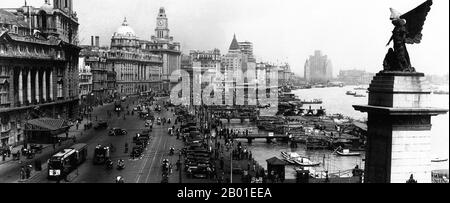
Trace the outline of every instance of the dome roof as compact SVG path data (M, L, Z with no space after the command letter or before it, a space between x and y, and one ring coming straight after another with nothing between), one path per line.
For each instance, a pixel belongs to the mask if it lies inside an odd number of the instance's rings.
M49 4L51 3L48 2L48 0L46 0L44 4L40 7L40 9L45 11L47 14L51 14L53 11L53 6Z
M136 35L134 31L128 24L126 18L125 18L123 23L122 24L117 30L115 34L115 36L122 37L136 37Z

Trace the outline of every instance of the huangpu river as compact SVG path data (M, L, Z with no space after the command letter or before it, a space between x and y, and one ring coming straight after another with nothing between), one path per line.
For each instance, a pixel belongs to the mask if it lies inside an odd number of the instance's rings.
M306 150L305 146L300 144L297 149L291 149L287 143L280 142L273 144L268 144L263 140L255 140L249 148L252 152L254 158L262 167L267 167L266 160L275 156L281 158L281 152L295 152L299 154L310 158L311 160L321 162L321 166L313 169L317 171L322 171L326 170L332 173L337 173L351 169L358 165L362 168L364 167L364 155L359 157L343 157L334 155L332 150ZM341 114L345 116L360 120L367 120L367 114L353 110L353 105L368 105L368 95L365 90L354 90L355 86L348 86L340 88L341 87L305 89L291 91L302 100L322 99L324 104L316 105L311 105L312 108L318 108L322 107L326 109L327 114ZM449 114L436 116L432 118L432 158L449 158ZM449 95L436 95L432 94L431 99L432 107L436 107L449 109ZM448 169L449 165L448 161L439 163L432 163L433 170L444 169ZM287 166L286 171L286 178L295 178L295 171L294 166ZM346 95L346 91L355 91L360 94L365 94L367 97L357 97ZM229 125L239 127L244 127L237 123ZM448 86L444 86L439 88L448 91ZM310 105L304 105L307 109ZM247 143L243 139L242 143Z

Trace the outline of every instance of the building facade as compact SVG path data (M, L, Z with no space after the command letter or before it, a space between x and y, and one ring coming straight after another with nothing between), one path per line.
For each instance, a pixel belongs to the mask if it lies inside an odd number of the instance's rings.
M333 76L333 69L332 64L327 55L323 55L321 51L315 51L315 54L309 57L305 64L304 71L304 75L307 82L312 83L321 83L325 84L332 80Z
M90 95L93 89L92 76L91 67L85 64L85 58L81 57L79 59L79 97L80 101L86 100L88 96L89 95Z
M164 62L164 55L156 54L147 49L145 49L146 45L144 41L139 40L134 31L128 24L126 19L114 34L111 40L111 48L107 52L107 69L116 73L117 93L122 96L138 94L142 92L148 92L154 90L161 90L161 80L162 82L161 72Z
M0 138L2 147L21 144L25 138L24 133L26 120L44 117L58 118L68 120L77 117L79 96L78 85L78 58L80 49L77 45L78 41L78 19L73 9L72 0L53 0L53 6L46 0L44 5L38 8L26 5L16 9L0 9Z
M162 68L160 72L162 82L161 85L161 89L164 91L169 92L172 86L178 82L169 80L171 75L175 70L180 70L181 64L181 47L179 42L174 42L174 38L170 35L170 31L169 27L168 18L163 7L158 10L159 12L156 21L155 35L151 36L151 41L141 41L141 48L154 54L161 55L162 59Z

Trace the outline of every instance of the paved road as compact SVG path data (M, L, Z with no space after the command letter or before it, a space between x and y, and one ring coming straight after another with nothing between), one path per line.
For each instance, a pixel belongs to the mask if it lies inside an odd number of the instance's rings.
M174 166L179 156L169 156L169 150L171 146L179 150L182 146L182 141L176 140L176 136L169 136L167 132L168 128L172 127L173 123L159 126L154 124L150 142L145 151L143 156L139 159L133 160L129 158L129 153L124 153L124 146L127 141L130 147L131 152L132 140L136 133L140 132L145 128L144 121L135 116L129 115L124 121L122 117L115 116L108 121L110 127L116 127L128 130L128 135L124 136L112 137L107 135L107 130L99 131L94 131L89 135L90 139L86 143L89 145L88 150L88 160L84 163L75 171L69 175L69 181L79 183L113 183L116 177L120 175L125 179L125 182L140 183L160 183L162 175L161 170L161 164L163 159L169 159ZM93 154L96 144L109 145L112 143L116 149L111 155L115 165L119 159L125 159L126 168L120 171L116 169L109 170L103 165L94 165L92 162ZM41 173L28 182L53 182L46 179L46 170ZM160 114L156 114L155 117L162 117L169 118L173 121L173 112L163 110ZM174 173L169 178L169 182L178 182L178 174L174 169ZM99 117L106 118L106 111L100 113ZM137 99L135 99L129 99L129 104ZM130 104L130 108L133 106Z

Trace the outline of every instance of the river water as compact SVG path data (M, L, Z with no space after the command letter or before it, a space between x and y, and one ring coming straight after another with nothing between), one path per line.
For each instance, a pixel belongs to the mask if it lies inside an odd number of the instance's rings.
M308 157L312 160L322 162L321 166L314 169L317 171L327 170L331 173L336 173L352 169L357 165L364 168L364 152L362 157L344 157L333 155L332 151L328 150L306 150L305 146L300 144L298 149L292 149L285 143L268 144L263 140L255 140L249 148L252 152L254 158L263 167L267 168L266 160L275 156L281 158L281 151L296 152L301 155ZM355 97L346 95L346 91L355 91L361 94L367 95L366 91L358 90L354 90L353 85L341 88L337 87L330 88L308 89L296 90L292 92L303 100L322 99L324 104L318 105L311 105L312 108L318 108L321 106L326 109L327 114L340 114L357 119L363 120L367 120L367 114L355 111L351 105L364 105L368 104L368 97ZM449 114L432 117L432 157L441 158L449 158ZM449 109L449 95L432 95L431 98L432 107L436 107ZM434 163L432 165L433 170L442 169L448 169L450 164L448 162ZM286 171L286 178L295 178L295 171L293 166L287 166ZM241 127L240 124L231 124L232 126ZM448 86L441 87L448 90Z

